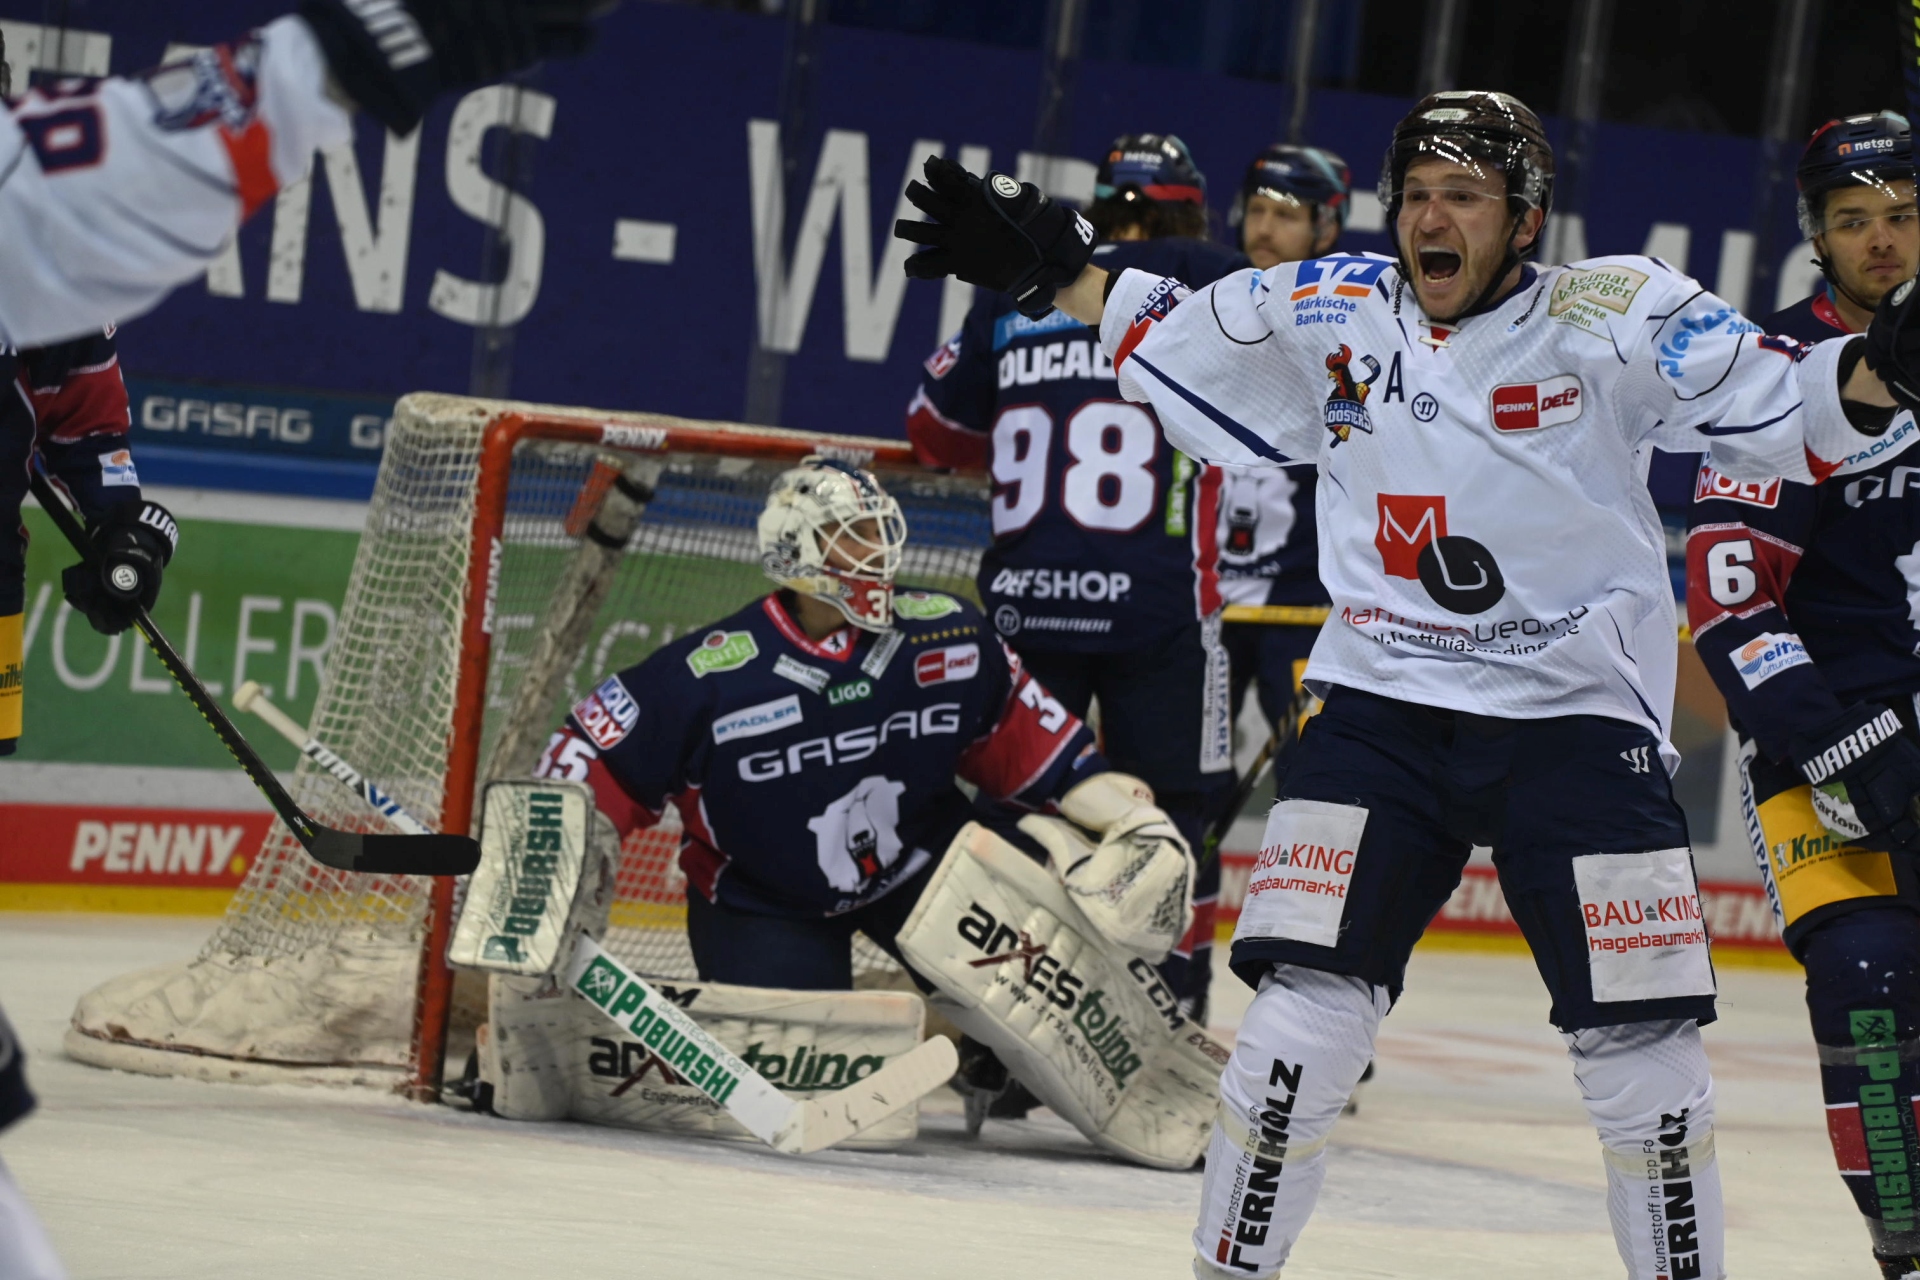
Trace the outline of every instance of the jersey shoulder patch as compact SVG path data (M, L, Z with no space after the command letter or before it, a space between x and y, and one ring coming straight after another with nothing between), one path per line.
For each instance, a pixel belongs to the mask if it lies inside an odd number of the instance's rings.
M927 621L962 612L966 606L958 599L948 594L924 590L915 589L895 592L893 599L894 612L897 619Z
M708 631L684 657L688 667L696 678L743 667L759 656L759 647L751 631L716 628Z
M1592 259L1564 267L1551 285L1547 301L1547 318L1611 342L1611 324L1626 316L1648 285L1655 263L1624 256L1619 259Z
M615 747L630 733L639 720L640 708L617 674L609 677L572 709L573 716L596 747L603 752Z

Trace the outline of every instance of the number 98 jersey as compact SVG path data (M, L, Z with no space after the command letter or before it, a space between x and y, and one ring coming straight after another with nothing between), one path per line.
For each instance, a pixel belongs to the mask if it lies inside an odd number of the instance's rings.
M979 467L991 473L993 544L983 557L979 585L986 612L998 633L1023 650L1138 651L1215 611L1221 603L1217 578L1220 471L1182 455L1166 440L1152 408L1123 399L1097 333L1057 310L1035 321L1020 314L1006 295L987 295L971 309L960 332L929 357L908 412L907 431L923 463ZM1202 240L1171 238L1100 246L1093 263L1112 271L1137 267L1204 284L1246 264L1239 254Z

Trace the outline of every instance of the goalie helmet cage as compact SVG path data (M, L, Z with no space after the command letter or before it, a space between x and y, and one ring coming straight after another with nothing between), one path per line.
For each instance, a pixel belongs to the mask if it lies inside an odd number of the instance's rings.
M773 476L812 452L872 467L905 509L911 538L899 582L976 597L974 578L990 532L985 478L925 471L904 442L416 393L398 403L309 730L431 827L470 832L479 790L510 715L531 664L558 673L531 713L549 730L596 682L691 629L702 629L771 589L760 568L755 523ZM454 975L444 961L456 906L453 880L347 874L313 864L276 821L221 921L195 960L117 977L81 998L65 1040L69 1055L104 1066L214 1080L309 1079L390 1086L427 1101L437 1097L456 1004ZM676 867L680 825L671 806L661 823L624 841L606 947L641 972L669 979L695 976L684 932L684 880ZM655 490L594 588L605 595L577 611L590 624L559 635L591 544L582 535L622 470ZM318 819L353 831L381 829L359 798L303 757L289 790ZM893 968L880 949L857 937L856 970ZM479 1000L459 999L465 1020L477 1018Z

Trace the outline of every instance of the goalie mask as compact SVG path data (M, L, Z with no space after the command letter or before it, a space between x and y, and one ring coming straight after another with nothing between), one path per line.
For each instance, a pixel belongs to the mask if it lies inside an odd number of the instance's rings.
M782 474L774 483L757 528L762 562L767 575L781 586L832 604L856 626L880 632L892 625L892 585L903 556L907 528L900 507L869 472L836 460L814 455Z

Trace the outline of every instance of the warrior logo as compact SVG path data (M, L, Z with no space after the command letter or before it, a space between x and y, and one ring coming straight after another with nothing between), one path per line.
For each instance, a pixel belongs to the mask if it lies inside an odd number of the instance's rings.
M1334 447L1350 438L1351 432L1356 428L1369 434L1373 432L1370 413L1364 406L1372 384L1380 376L1381 368L1377 360L1368 354L1358 357L1370 375L1364 379L1356 379L1349 367L1354 357L1349 346L1343 344L1326 358L1327 375L1333 386L1325 406L1325 425L1335 437Z

